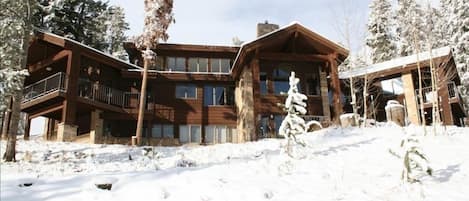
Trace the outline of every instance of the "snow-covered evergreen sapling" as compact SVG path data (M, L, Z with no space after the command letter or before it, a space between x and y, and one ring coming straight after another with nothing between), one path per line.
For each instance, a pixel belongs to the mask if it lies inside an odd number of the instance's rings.
M289 79L289 83L290 87L288 91L288 96L283 107L287 114L280 126L279 130L279 134L283 136L287 139L287 145L286 150L289 155L291 155L291 145L292 141L293 141L304 146L306 145L302 142L301 142L296 139L296 135L301 134L307 132L310 125L315 124L321 127L320 123L316 121L313 121L306 123L304 119L299 115L304 115L307 113L306 106L307 96L299 92L297 86L301 80L295 77L295 72L292 71Z
M408 131L402 141L400 146L403 150L403 155L402 159L403 159L404 168L402 174L401 179L411 183L419 182L421 180L417 179L423 174L427 174L431 176L433 171L431 167L429 167L428 160L426 156L419 145L419 140L415 133L416 132L410 132Z

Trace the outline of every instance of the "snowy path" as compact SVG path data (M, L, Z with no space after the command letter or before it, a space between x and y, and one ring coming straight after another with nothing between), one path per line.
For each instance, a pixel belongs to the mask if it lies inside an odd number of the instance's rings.
M130 150L133 160L128 159L129 148L121 145L90 145L59 143L45 143L40 141L20 142L18 159L23 158L24 151L34 149L32 163L1 164L1 200L169 200L335 200L457 200L465 201L469 200L467 193L469 182L469 129L451 128L449 136L429 136L423 139L422 146L430 159L434 171L434 177L423 177L422 184L404 185L400 179L402 167L401 161L389 153L389 149L398 147L402 133L402 128L387 127L383 128L353 129L328 129L301 137L309 146L305 148L297 147L297 159L288 158L279 150L285 141L272 139L243 144L227 144L211 146L190 146L174 148L157 148L159 158L156 163L160 170L155 170L155 162L142 155L140 148ZM104 177L109 177L117 179L111 191L97 190L92 181ZM182 158L196 163L196 167L176 167L176 163ZM20 188L18 184L22 183L21 176L34 181L33 186ZM48 156L48 160L44 161L44 156Z

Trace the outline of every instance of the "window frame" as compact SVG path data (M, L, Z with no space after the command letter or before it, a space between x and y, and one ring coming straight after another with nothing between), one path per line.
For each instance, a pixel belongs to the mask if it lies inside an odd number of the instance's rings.
M198 124L180 124L179 127L179 137L178 139L181 144L201 144L202 142L202 125ZM193 127L198 127L199 129L199 142L193 142L192 139L193 139L192 135L192 131ZM181 138L182 134L181 129L182 131L181 127L185 127L183 126L187 127L188 140L190 141L186 142L181 142Z
M180 99L194 100L197 99L197 95L198 89L197 85L193 84L176 84L175 89L175 98ZM188 87L193 86L195 90L194 93L195 96L193 97L189 97L188 94L190 94L186 91L188 90L185 90L184 95L184 97L178 97L178 87L184 87L185 89L190 88Z
M231 69L231 59L227 58L210 58L210 71L208 72L215 73L230 73ZM222 67L223 62L221 61L227 61L227 63L228 71L226 72L222 71L223 67ZM213 65L216 64L217 64L217 66ZM216 66L216 71L215 69Z
M166 70L170 72L187 72L187 58L185 57L181 57L167 56L166 59ZM183 66L179 66L178 63L178 59L183 59ZM173 60L174 64L174 65L173 69L170 65L170 60ZM178 69L178 68L182 68L182 71Z
M190 57L186 60L188 60L187 72L201 72L205 73L209 72L209 58L199 57ZM201 60L205 60L205 71L201 71ZM197 70L193 71L192 69L191 62L192 61L195 60L196 64L195 69Z
M234 106L235 104L234 86L220 85L205 85L204 88L204 98L203 103L205 107L222 106ZM217 89L219 89L219 87L223 89L222 93L223 99L223 104L218 104L219 102L217 94ZM210 97L211 101L208 105L207 103L207 98ZM230 88L232 93L227 93L230 92ZM210 89L212 90L207 90ZM210 91L212 92L207 92Z
M205 125L204 128L204 139L203 143L206 144L215 144L232 143L234 138L233 136L236 135L236 127L234 126L225 125L221 124L211 124L209 125ZM207 142L208 136L208 129L213 129L212 131L212 135L211 142ZM223 137L224 136L224 140L225 141L220 141ZM222 135L224 129L224 135L223 134Z
M174 139L174 125L172 124L153 124L151 128L151 136L152 138L161 139ZM165 127L167 127L167 126L171 127L172 132L170 136L172 137L168 137L165 131ZM160 136L154 136L154 132L155 130L159 130L160 134ZM156 128L158 129L155 129Z

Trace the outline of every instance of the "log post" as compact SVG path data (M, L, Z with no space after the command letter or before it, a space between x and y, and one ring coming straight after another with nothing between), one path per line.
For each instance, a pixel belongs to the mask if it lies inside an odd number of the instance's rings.
M25 124L24 135L23 139L25 140L29 140L30 138L30 133L31 119L29 114L26 114L25 121L26 119Z
M342 114L343 110L342 105L340 99L341 92L340 85L340 81L338 75L338 65L336 61L337 54L333 54L332 56L329 56L330 77L331 81L331 89L333 94L332 99L332 103L334 110L333 122L337 125L339 124L340 115Z

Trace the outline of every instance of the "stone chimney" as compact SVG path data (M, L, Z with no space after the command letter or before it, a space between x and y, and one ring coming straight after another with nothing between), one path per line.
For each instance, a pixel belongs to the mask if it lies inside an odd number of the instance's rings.
M257 37L259 37L263 35L267 34L278 29L279 29L279 25L275 24L270 24L267 20L263 23L258 23L257 26Z

